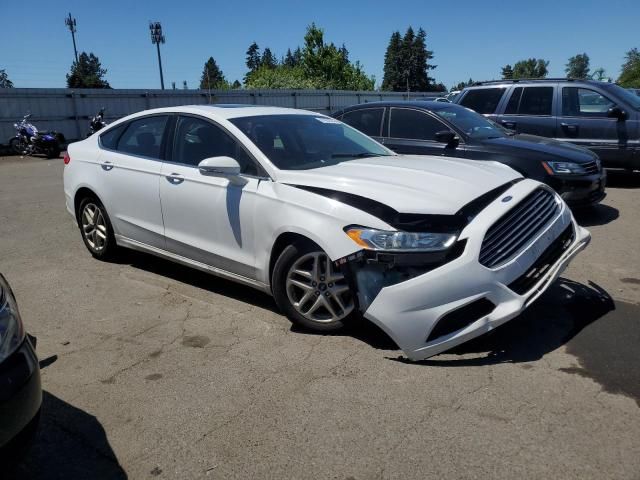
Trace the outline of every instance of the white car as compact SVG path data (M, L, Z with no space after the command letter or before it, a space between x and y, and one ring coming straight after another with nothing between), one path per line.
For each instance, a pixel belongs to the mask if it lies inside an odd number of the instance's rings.
M356 130L332 118L308 111L269 107L220 105L164 108L141 112L121 119L87 139L70 145L65 159L64 184L67 208L80 228L85 245L94 257L105 260L120 247L138 249L227 278L272 294L283 313L295 324L320 331L336 330L360 315L381 327L413 361L429 357L490 330L519 314L556 279L569 262L590 240L589 232L578 226L561 198L543 184L526 179L502 164L429 156L399 156Z

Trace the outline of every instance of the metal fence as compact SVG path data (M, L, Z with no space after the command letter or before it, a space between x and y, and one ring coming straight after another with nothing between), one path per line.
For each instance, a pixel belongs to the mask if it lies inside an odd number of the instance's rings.
M111 122L126 115L146 109L170 106L216 103L235 103L285 107L306 109L328 114L350 105L375 101L413 99L425 96L437 96L443 94L413 92L409 94L400 92L348 91L324 90L243 90L180 90L78 89L49 89L18 88L14 89L0 89L0 144L6 144L14 134L13 124L28 113L32 114L31 121L41 130L55 130L63 133L67 139L79 139L86 135L88 128L88 120L102 107L106 107L105 120Z

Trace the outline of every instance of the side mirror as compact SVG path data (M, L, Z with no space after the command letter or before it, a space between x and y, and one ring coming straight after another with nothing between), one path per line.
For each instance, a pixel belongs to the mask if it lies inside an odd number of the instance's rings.
M620 121L627 120L628 116L627 112L621 109L620 107L615 106L608 109L607 116L611 118L616 118Z
M436 133L435 136L435 140L440 143L444 143L450 146L455 148L458 144L458 138L454 132L450 130L444 130Z
M212 157L202 160L198 165L201 174L206 175L229 177L238 176L240 173L240 164L234 159L227 156L220 156L216 157Z

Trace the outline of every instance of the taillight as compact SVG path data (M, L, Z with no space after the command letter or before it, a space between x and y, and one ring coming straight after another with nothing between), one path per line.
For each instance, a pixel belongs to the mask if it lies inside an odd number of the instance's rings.
M71 159L68 153L69 152L65 152L63 160L64 164L66 165L70 163Z

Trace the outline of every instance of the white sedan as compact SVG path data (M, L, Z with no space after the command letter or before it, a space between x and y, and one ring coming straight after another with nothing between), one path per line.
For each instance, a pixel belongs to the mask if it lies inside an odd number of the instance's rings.
M413 361L429 357L490 330L519 314L557 278L572 258L589 243L589 232L577 225L569 209L554 191L498 163L436 157L397 155L356 130L332 118L310 111L236 105L166 107L127 116L87 139L70 145L65 159L64 184L67 208L78 224L86 247L95 258L108 259L122 246L144 251L230 279L272 294L283 313L295 324L319 331L335 330L362 316L380 326Z

